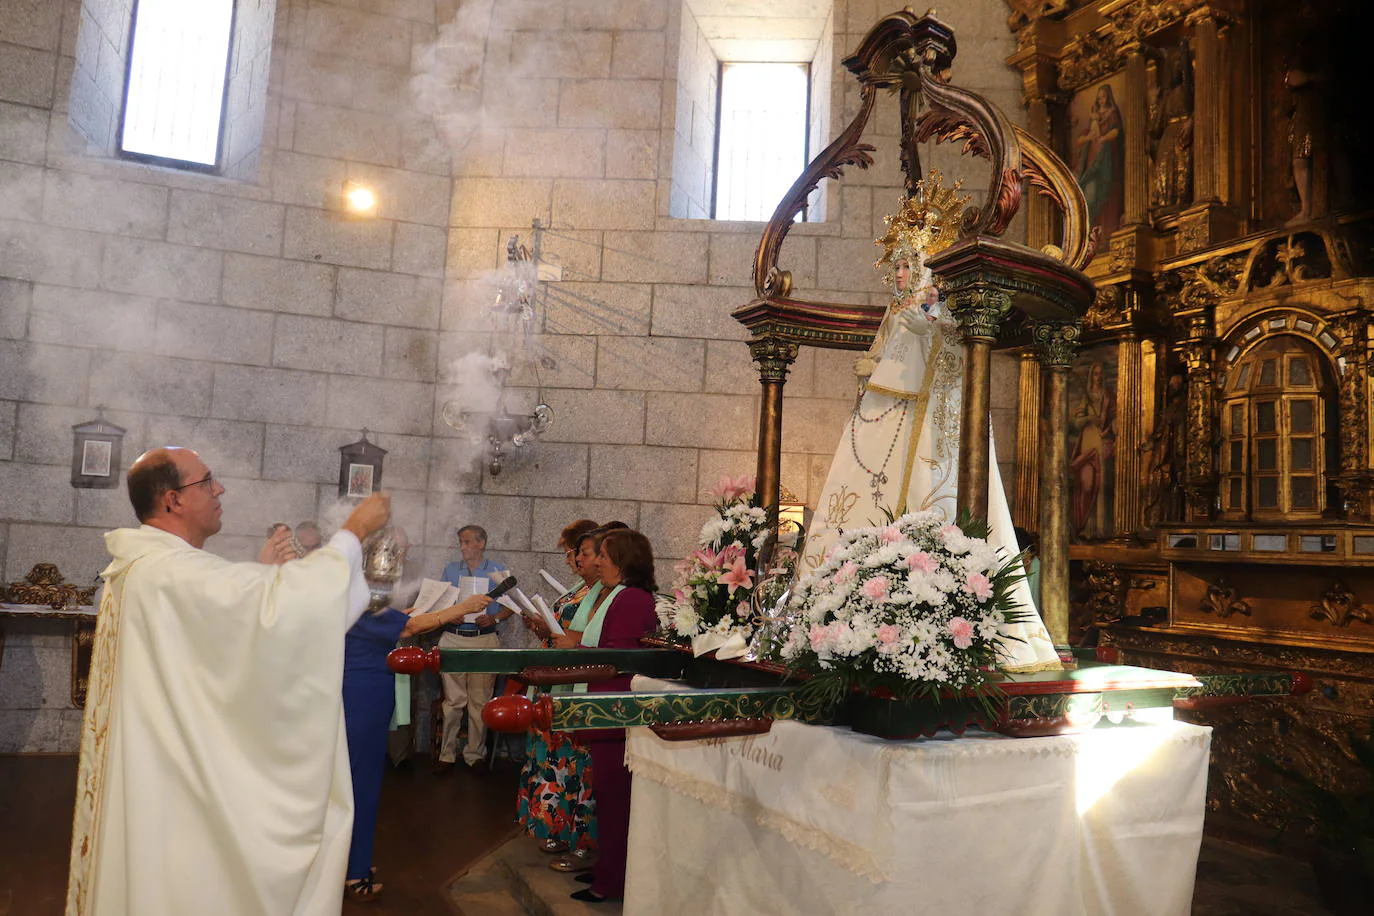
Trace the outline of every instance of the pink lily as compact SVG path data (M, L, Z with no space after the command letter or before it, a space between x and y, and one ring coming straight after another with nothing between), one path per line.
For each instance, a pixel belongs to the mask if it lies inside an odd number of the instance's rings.
M705 570L712 571L722 568L721 557L715 552L708 547L699 547L692 553L691 558L701 565Z
M751 588L753 584L753 571L746 568L742 556L736 558L732 566L725 570L717 579L717 583L728 587L728 595L733 596L737 588Z

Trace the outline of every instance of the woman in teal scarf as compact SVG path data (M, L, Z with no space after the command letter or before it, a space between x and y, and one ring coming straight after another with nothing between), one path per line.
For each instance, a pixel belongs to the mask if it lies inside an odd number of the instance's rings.
M540 849L551 854L565 853L551 863L553 869L572 873L590 868L596 860L596 830L591 788L591 759L587 749L570 734L532 729L517 799L518 820L529 835L540 841ZM596 561L600 530L590 520L580 520L563 529L559 543L569 567L583 580L554 602L553 610L567 636L555 637L540 625L524 619L548 646L566 648L576 646L594 611L599 610L609 596L599 581L599 568Z

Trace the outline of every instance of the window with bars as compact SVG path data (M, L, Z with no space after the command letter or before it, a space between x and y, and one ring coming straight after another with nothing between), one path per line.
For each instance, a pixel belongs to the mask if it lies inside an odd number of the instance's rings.
M802 63L721 63L714 215L716 219L766 221L808 162L807 140L809 109L809 65Z
M1221 497L1223 514L1228 518L1307 519L1318 517L1329 507L1328 483L1337 455L1331 436L1334 432L1335 394L1326 360L1311 344L1296 336L1282 335L1272 338L1242 357L1228 374L1222 411Z
M210 170L219 165L234 9L234 0L137 0L133 15L122 119L119 135L119 153L125 156L186 168Z

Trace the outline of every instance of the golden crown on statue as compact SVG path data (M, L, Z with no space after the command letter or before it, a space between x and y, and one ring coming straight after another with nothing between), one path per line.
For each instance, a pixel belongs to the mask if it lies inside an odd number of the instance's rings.
M956 181L951 188L944 186L942 174L936 169L930 169L926 178L917 183L916 193L903 199L899 212L884 218L887 230L884 236L876 241L885 251L874 266L887 269L889 285L896 263L903 260L914 261L918 254L928 257L950 246L957 238L964 210L970 204L971 196L959 193L963 180Z

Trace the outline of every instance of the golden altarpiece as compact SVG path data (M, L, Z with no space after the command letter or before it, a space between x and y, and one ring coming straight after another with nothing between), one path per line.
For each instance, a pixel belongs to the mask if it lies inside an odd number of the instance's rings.
M1281 817L1282 798L1256 757L1277 750L1296 767L1336 784L1349 764L1346 734L1365 730L1374 709L1374 455L1371 451L1370 309L1374 304L1374 197L1358 154L1369 147L1359 66L1370 33L1352 18L1363 3L1265 0L1008 0L1030 132L1049 142L1074 170L1087 197L1099 253L1085 270L1098 287L1071 376L1069 444L1074 638L1116 647L1124 663L1191 671L1294 669L1311 673L1318 688L1300 700L1261 700L1194 715L1215 728L1212 805L1232 827L1273 823ZM1034 529L1045 435L1039 367L1029 346L1021 350L1015 510L1019 524ZM1027 243L1037 247L1054 236L1054 215L1032 195Z

